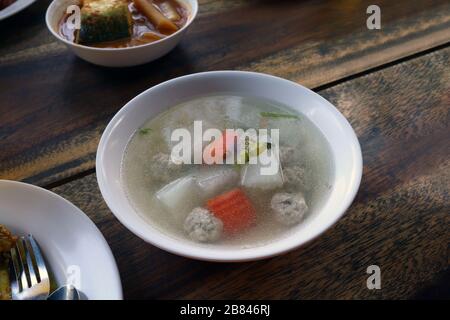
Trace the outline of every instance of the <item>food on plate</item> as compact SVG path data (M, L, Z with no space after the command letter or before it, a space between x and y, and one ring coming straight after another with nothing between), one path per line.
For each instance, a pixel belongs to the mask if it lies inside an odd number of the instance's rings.
M82 0L80 4L81 6L81 14L80 29L73 28L72 18L70 14L65 15L61 20L59 28L60 34L66 39L78 44L95 47L112 48L120 48L136 46L156 41L164 38L177 31L185 25L187 21L189 12L186 6L180 0Z
M247 248L266 244L297 230L304 220L318 211L327 198L333 176L333 160L328 142L317 127L300 113L296 113L287 107L265 99L224 95L210 95L193 99L172 107L146 122L131 136L122 159L121 179L128 198L135 210L155 227L171 237L196 242L202 246L228 245ZM172 133L177 129L184 129L190 143L181 154L173 152L181 141L172 141ZM193 152L199 148L203 153L199 155L201 160L210 154L224 161L193 163ZM216 135L208 141L195 139L198 132L202 138L208 129L215 129ZM196 127L201 122L202 128Z
M0 300L11 300L11 294L9 276L9 269L10 249L14 246L17 239L16 237L12 235L10 231L4 226L0 224Z
M271 208L272 208L276 218L278 221L286 225L293 225L299 223L304 217L308 209L308 207L302 194L300 193L295 194L291 193L281 192L274 195L271 200Z
M0 226L0 252L9 252L9 251L14 245L17 239L5 226L1 225Z
M191 213L187 217L184 224L184 229L191 239L200 242L208 242L215 241L219 239L222 233L223 228L223 224L221 220L215 217L211 212L204 208L197 207L193 209Z
M2 10L9 6L13 3L17 1L15 0L0 0L0 10Z

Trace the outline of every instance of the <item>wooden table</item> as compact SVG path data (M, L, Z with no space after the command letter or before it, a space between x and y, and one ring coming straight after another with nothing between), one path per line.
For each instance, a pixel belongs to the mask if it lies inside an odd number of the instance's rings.
M49 1L40 0L25 11L0 23L0 178L24 181L51 189L79 206L98 226L111 246L121 272L125 298L280 298L303 299L326 298L410 298L448 295L449 282L450 142L450 4L448 0L398 1L378 0L382 15L382 30L368 30L366 8L374 1L356 0L309 1L232 0L201 0L199 16L181 44L166 57L144 66L124 69L110 69L93 66L75 57L49 34L45 26L44 13ZM364 159L364 172L360 190L353 204L342 219L321 237L289 254L263 261L235 264L218 264L195 261L172 255L143 242L119 223L107 208L98 190L94 169L96 148L101 134L109 120L130 99L145 89L168 79L195 72L222 69L251 70L277 75L306 85L332 102L349 120L359 137ZM381 267L382 290L368 290L366 268L373 263Z

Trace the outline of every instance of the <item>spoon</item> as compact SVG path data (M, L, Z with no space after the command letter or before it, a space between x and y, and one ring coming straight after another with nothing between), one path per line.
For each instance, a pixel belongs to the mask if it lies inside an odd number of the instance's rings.
M52 293L48 296L47 300L80 300L80 296L78 291L74 286L70 285L66 285L59 288Z

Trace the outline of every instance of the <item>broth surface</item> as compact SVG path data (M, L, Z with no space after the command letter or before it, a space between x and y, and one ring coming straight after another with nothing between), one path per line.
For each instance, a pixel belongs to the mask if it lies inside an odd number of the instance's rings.
M318 128L304 116L284 106L256 98L232 96L225 95L204 96L175 106L146 122L131 138L127 146L122 163L121 177L130 202L138 213L155 227L171 237L191 241L184 231L182 222L176 221L159 202L154 194L166 184L151 178L154 167L151 160L156 153L170 154L171 150L169 141L172 130L179 128L190 128L195 120L203 120L203 132L209 128L227 129L234 128L256 128L280 129L280 146L294 147L293 164L302 166L307 173L308 190L302 190L309 208L305 220L320 208L330 191L332 178L334 172L330 148L325 138ZM287 234L297 226L287 227L276 222L270 206L270 201L273 194L285 190L284 186L270 191L236 185L244 190L256 209L258 223L244 232L231 236L225 236L215 243L197 244L204 246L212 246L216 244L237 246L243 248L263 245ZM171 173L168 180L172 181L185 176L195 174L205 165L182 165L179 171ZM262 117L261 113L286 113L298 115L298 119L287 119ZM211 165L215 166L232 166L230 165Z

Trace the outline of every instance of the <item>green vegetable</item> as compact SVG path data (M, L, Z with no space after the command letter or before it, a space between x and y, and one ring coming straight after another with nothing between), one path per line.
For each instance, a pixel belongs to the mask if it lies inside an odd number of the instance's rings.
M141 135L145 135L151 132L153 130L150 128L143 128L139 129L139 134Z
M259 114L263 117L268 118L278 118L295 119L300 119L297 115L287 114L278 113L274 112L262 112Z

